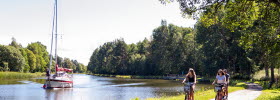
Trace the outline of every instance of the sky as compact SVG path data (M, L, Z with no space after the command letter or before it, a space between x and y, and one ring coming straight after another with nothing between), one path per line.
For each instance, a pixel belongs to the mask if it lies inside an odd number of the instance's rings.
M91 55L95 49L106 42L112 41L119 38L123 38L127 44L136 43L143 40L145 37L150 39L153 29L158 27L163 19L170 23L180 26L187 27L193 27L196 21L191 19L183 18L179 9L179 6L177 2L164 5L157 0L58 0L58 34L61 34L58 39L58 55L62 57L66 57L71 59L75 59L84 64L87 65ZM53 8L54 0L0 0L0 44L7 45L11 43L13 37L24 47L33 42L39 41L43 44L47 46L48 52L50 51Z

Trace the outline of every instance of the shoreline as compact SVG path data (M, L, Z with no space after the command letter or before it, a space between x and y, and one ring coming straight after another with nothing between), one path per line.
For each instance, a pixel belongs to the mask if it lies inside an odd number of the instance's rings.
M116 75L102 74L87 74L90 75L102 77L113 77L118 78L133 79L164 79L164 76L148 76L134 75Z
M214 85L213 88L209 89L210 90L199 91L195 92L194 96L196 100L208 100L214 98L216 94L213 89L214 89ZM169 96L155 97L144 99L145 100L183 100L184 98L184 94L179 94L181 95L173 96ZM233 86L229 86L229 93L237 91L246 89L247 85L243 85L246 84L241 82ZM136 97L134 98L130 99L132 100L141 100L140 98Z
M39 72L34 73L30 73L16 72L0 72L0 80L11 79L24 79L33 78L45 76L45 73Z
M90 75L102 77L112 77L117 78L132 79L157 79L170 80L183 81L184 77L178 76L173 77L167 76L149 76L133 75L117 75L101 74L87 74ZM201 77L203 78L198 77L200 78L197 78L197 82L200 83L211 83L212 81L211 79L205 78Z

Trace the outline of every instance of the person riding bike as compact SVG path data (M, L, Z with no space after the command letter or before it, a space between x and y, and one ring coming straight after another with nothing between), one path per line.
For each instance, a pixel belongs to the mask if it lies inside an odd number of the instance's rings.
M228 96L228 88L230 75L228 74L226 69L222 70L224 71L226 78L226 82L225 91L225 95Z
M216 78L212 84L213 85L216 83L220 85L222 87L222 91L223 90L226 88L224 87L226 83L226 77L222 69L219 69L217 74ZM224 93L219 94L223 97L224 97Z
M191 68L190 68L187 75L186 76L182 83L185 83L186 81L192 83L192 85L190 91L191 91L190 94L190 100L194 100L194 90L196 82L196 76L195 71Z

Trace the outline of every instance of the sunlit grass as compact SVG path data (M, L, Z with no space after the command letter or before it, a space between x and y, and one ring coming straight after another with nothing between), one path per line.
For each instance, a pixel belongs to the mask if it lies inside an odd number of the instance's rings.
M21 79L32 78L44 76L45 74L40 72L34 73L28 73L14 72L0 72L0 80L5 79Z
M265 79L265 70L261 70L257 72L253 75L253 79L257 80L261 80ZM279 69L276 69L275 67L274 72L275 77L276 76L280 76L278 72ZM268 71L270 72L270 70ZM270 77L270 73L269 74Z
M102 74L92 74L90 75L105 77L109 77L124 78L128 78L131 79L129 78L134 79L163 79L163 76L147 76L133 75L116 75Z
M116 78L129 78L127 79L131 78L131 75L116 75Z
M280 89L274 89L272 90L263 90L262 93L256 100L279 100L280 98Z
M196 100L208 100L214 98L216 94L213 89L209 89L211 90L201 91L195 92L195 95L194 96ZM166 96L154 98L149 98L145 100L182 100L184 99L184 95L182 94L183 95L173 96ZM230 85L229 90L229 92L233 92L238 90L242 90L246 88L242 87L231 87ZM141 100L138 98L133 98L135 99L130 99L133 100Z

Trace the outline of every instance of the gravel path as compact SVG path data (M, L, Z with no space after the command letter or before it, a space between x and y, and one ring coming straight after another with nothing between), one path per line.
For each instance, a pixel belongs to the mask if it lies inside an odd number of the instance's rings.
M253 83L249 83L245 82L248 86L248 88L244 90L241 90L229 93L229 95L228 100L253 100L257 98L261 93L262 87L257 84ZM213 100L215 99L210 99Z

